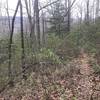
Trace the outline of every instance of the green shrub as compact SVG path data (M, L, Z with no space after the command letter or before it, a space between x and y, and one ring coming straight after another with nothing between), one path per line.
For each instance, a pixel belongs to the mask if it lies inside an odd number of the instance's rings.
M63 39L61 39L56 35L53 33L51 34L49 34L48 37L46 46L47 48L55 50L59 45L60 43L61 45L62 40Z
M36 60L37 61L39 62L44 61L51 61L49 62L60 64L61 62L61 61L57 55L50 49L45 48L41 48L39 52L35 53L33 56Z

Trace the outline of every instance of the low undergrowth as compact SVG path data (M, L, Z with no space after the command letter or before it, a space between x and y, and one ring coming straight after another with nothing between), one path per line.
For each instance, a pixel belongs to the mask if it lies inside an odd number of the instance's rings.
M89 60L88 56L87 58L84 57L82 58L75 59L65 65L59 65L59 68L58 65L45 65L45 69L44 66L44 65L38 66L40 67L38 71L36 72L31 72L27 80L19 80L19 82L16 82L15 86L11 88L7 88L4 92L1 93L1 97L4 98L6 99L4 100L99 100L100 96L100 79L99 74L93 73L86 75L80 72L82 65L85 69L86 68L87 67L83 64L81 63L88 58L88 60ZM91 66L91 64L87 64L89 65L87 68ZM42 66L43 68L45 70L42 70ZM86 73L88 72L87 70ZM84 68L84 72L85 70Z

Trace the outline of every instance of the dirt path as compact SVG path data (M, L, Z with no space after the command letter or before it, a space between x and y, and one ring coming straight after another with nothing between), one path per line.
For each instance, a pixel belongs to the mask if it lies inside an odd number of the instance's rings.
M82 53L80 57L76 60L78 60L79 63L80 61L80 72L82 75L81 79L79 80L78 87L82 88L81 89L81 90L80 94L81 92L80 96L78 93L79 96L77 97L80 97L79 100L100 100L99 97L100 99L100 95L97 96L98 93L99 95L99 92L93 90L93 87L96 87L96 85L99 87L100 87L99 81L97 84L94 83L91 78L96 78L91 74L93 74L93 70L89 63L89 62L91 59L90 55L89 57L88 54L84 53ZM93 95L96 99L91 99L91 97L92 93ZM100 82L99 78L98 79Z
M79 59L81 63L80 72L80 73L87 76L91 74L92 72L93 74L93 70L89 64L90 58L86 53L82 53L81 59L80 57Z

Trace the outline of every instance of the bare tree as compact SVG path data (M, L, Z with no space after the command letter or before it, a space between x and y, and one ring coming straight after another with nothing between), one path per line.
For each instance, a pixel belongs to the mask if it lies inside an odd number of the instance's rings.
M24 48L25 50L24 43L24 38L23 25L23 12L22 1L20 0L19 4L20 6L20 20L21 34L21 41L22 55L21 59L22 61L22 69L23 79L25 79L26 81L27 78L25 74L25 52Z
M34 51L34 46L36 42L36 36L35 36L35 32L34 32L34 24L35 24L34 20L32 20L32 15L31 15L31 3L30 0L29 0L29 5L28 5L28 1L27 0L25 0L26 10L27 11L28 19L29 20L29 30L30 30L30 43L33 52ZM34 18L33 19L34 19Z
M99 15L99 6L100 0L96 0L96 12L95 16L97 17L95 17L96 19L94 20L98 19Z
M25 2L27 13L30 26L30 36L31 36L33 32L32 28L33 30L32 23L32 18L29 10L30 10L28 5L28 1L26 0L25 1Z
M90 14L89 16L90 12L89 9L90 11L90 0L86 0L86 11L85 20L87 25L89 25L90 18Z
M34 3L34 10L35 24L36 28L37 40L38 47L40 50L41 44L41 38L40 34L41 36L40 31L40 17L39 19L40 15L39 17L39 12L44 9L58 2L60 0L57 0L48 4L44 6L39 9L39 0L35 0Z
M8 20L9 32L11 32L11 27L10 18L9 11L8 0L6 0L7 4L6 10L7 14Z
M17 4L15 12L12 19L11 30L11 32L9 42L9 49L8 47L9 51L9 59L8 72L9 80L10 78L9 83L11 85L13 85L12 74L11 68L11 64L12 52L12 47L13 39L14 27L15 19L18 9L20 2L20 0L19 0Z
M92 11L91 13L93 14L91 15L94 23L95 23L95 0L93 0Z
M68 0L68 27L67 25L68 29L68 32L70 32L71 24L71 6L70 8L71 4L71 0Z
M39 0L35 0L34 3L34 7L35 19L36 31L37 37L38 47L39 49L41 45L40 36L40 25L39 12Z
M46 26L45 28L46 23L45 18L45 14L42 10L42 44L44 47L45 43L45 34Z
M83 17L83 8L82 1L80 6L78 3L77 8L78 6L78 11L80 18L79 19L80 25L82 23Z
M70 32L71 26L71 12L72 8L76 1L77 0L70 1L72 0L65 0L66 7L66 11L64 15L63 16L63 17L67 17L67 31Z

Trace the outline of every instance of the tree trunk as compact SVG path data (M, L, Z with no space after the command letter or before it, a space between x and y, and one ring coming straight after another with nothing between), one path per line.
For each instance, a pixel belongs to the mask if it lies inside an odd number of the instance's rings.
M86 5L86 24L89 25L90 18L89 14L90 14L89 8L90 2L91 1L87 0Z
M39 13L38 0L35 0L34 5L35 18L36 24L35 22L36 26L36 30L37 38L38 45L38 49L40 49L41 44L40 37L40 24Z
M42 12L42 44L44 47L45 43L45 16L43 10Z
M9 44L9 49L8 47L9 51L9 61L8 70L8 74L10 81L9 79L9 84L12 85L13 83L12 76L11 65L12 51L12 41L13 37L14 29L15 18L18 10L19 5L19 1L18 1L14 15L12 19L11 33L10 35Z
M32 8L30 7L28 7L28 3L27 0L25 0L25 3L28 17L29 23L30 35L30 43L32 51L34 51L34 46L36 41L36 37L34 33L34 22L32 22L32 17L30 12L32 12L28 10ZM30 0L29 1L29 5L31 5L30 2Z
M71 2L72 1L68 0L68 27L67 25L68 29L68 32L70 32L71 24Z
M24 38L23 25L23 9L21 0L20 1L20 20L21 34L21 41L22 55L21 59L22 61L22 69L23 79L25 79L26 81L27 78L25 74L25 52L24 48L25 50L24 43Z
M6 8L8 20L9 32L10 34L11 32L11 26L9 13L8 1L8 0L7 1L7 8Z
M96 10L95 21L97 21L99 17L99 0L96 0Z

